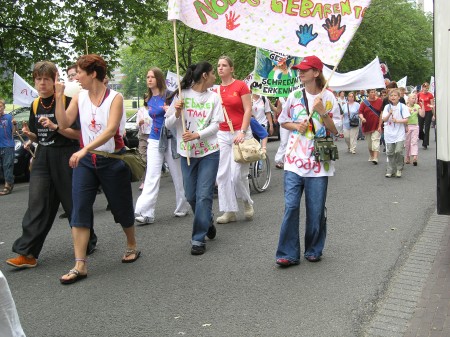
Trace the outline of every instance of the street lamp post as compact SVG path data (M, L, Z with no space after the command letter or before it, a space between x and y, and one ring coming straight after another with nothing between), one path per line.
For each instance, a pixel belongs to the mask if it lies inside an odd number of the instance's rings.
M139 84L140 80L137 76L136 80L137 84L137 104L138 110L140 106L139 101Z

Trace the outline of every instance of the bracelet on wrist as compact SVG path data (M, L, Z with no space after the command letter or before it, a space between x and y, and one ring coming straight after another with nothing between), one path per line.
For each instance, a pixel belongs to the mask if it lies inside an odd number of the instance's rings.
M246 134L246 130L241 129L241 130L238 131L242 133L245 134Z

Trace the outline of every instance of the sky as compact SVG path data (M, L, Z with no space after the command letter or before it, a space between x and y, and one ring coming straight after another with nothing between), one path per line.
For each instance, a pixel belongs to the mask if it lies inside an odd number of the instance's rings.
M433 8L433 0L424 0L424 8L425 12L432 12Z

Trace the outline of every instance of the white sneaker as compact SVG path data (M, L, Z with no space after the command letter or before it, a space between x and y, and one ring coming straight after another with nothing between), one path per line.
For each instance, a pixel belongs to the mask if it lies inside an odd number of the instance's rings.
M225 224L231 222L236 222L236 216L235 212L225 212L224 214L216 219L217 223L221 224Z
M174 213L175 217L185 217L188 213L188 211L184 211L186 212L176 212Z
M245 219L248 220L253 220L254 213L254 209L252 205L246 201L244 201L244 211Z
M135 217L135 221L139 224L143 225L148 224L153 224L155 220L154 217L150 217L139 216Z
M402 171L398 170L397 169L396 176L397 178L401 178L402 174Z

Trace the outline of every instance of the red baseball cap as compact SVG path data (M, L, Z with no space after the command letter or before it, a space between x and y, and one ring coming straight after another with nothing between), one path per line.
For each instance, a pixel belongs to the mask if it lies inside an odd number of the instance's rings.
M303 59L300 63L295 65L291 67L291 69L308 70L312 68L322 71L323 67L323 63L322 62L318 57L314 56L308 56L304 58Z

